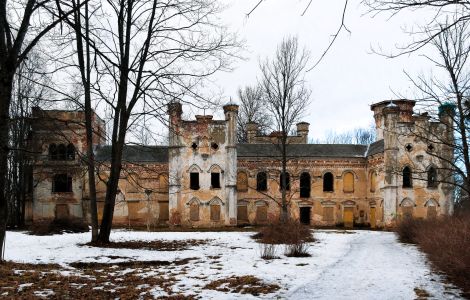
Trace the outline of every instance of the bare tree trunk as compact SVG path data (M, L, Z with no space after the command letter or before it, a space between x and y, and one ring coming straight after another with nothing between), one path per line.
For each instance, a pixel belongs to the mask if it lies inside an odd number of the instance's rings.
M10 70L1 70L3 71L0 78L0 170L3 170L0 177L0 262L3 261L4 245L5 236L8 219L8 201L6 193L6 186L8 162L9 146L8 140L9 132L9 110L12 93L13 77L14 72Z
M92 122L93 112L91 105L91 72L90 59L89 14L89 4L85 2L85 27L82 31L81 11L77 8L81 7L80 0L77 1L75 8L73 29L74 28L76 37L77 53L82 84L84 89L85 122L86 138L87 145L86 149L87 159L86 159L88 175L88 182L91 214L92 236L92 242L97 241L99 232L98 227L97 203L96 192L95 167L95 161L93 149L93 126ZM85 41L85 48L83 44L83 38Z

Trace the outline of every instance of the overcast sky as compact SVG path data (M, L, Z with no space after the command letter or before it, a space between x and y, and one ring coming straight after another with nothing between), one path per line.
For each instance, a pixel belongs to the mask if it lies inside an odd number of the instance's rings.
M350 1L346 17L346 24L351 33L342 32L331 50L320 64L306 76L312 92L312 102L304 120L311 124L309 137L314 139L323 138L328 131L342 132L357 127L367 127L372 123L373 117L369 105L375 102L393 98L398 94L413 98L413 87L402 71L406 70L413 74L429 71L429 63L422 57L416 55L390 59L372 53L371 48L381 47L384 52L396 51L395 45L410 41L410 37L403 33L403 26L419 24L425 20L425 12L402 13L389 20L387 14L373 17L369 14L364 15L367 10L357 1ZM238 32L239 36L246 41L245 61L237 61L234 72L217 74L215 80L223 89L228 102L230 97L237 102L237 88L255 84L259 73L258 60L273 54L277 45L286 35L297 35L300 43L312 52L312 62L320 57L340 23L343 6L343 0L327 1L313 0L312 4L305 15L300 16L309 0L265 0L247 19L246 14L252 9L258 0L221 0L228 5L222 16L223 21L233 30Z

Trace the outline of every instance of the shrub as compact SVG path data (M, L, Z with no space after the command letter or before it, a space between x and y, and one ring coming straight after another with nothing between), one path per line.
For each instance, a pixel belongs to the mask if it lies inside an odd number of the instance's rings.
M274 244L262 243L264 244L260 244L261 256L261 258L267 260L275 259L280 258L276 256L276 246L278 246Z
M71 219L59 220L48 221L44 221L36 222L30 227L29 233L35 235L45 235L60 234L66 232L76 233L85 232L89 232L89 227L82 219L76 218Z
M444 217L432 220L411 220L403 221L398 224L397 230L400 240L415 243L424 252L435 267L445 273L453 283L461 288L466 293L466 297L470 296L470 264L470 215L464 216L454 216Z
M261 228L260 232L254 235L253 238L258 240L260 243L268 245L275 245L282 244L286 245L286 249L285 254L288 256L301 257L310 256L307 251L308 249L308 243L314 241L311 230L308 226L303 225L296 221L290 220L285 223L276 222L262 228ZM272 249L267 249L271 246L267 246L262 249L262 258L264 252L268 252Z

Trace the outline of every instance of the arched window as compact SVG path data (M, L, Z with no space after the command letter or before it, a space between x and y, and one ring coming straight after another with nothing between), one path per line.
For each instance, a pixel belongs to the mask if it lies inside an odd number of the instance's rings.
M259 172L257 175L257 190L260 191L267 191L267 173L265 172Z
M437 172L435 168L434 167L430 167L427 172L427 187L430 188L435 188L437 185Z
M309 173L305 172L300 175L300 197L303 198L308 198L310 197L311 185L311 178Z
M377 175L375 171L370 173L370 192L373 193L375 192L376 188L376 179Z
M71 192L72 192L72 177L67 175L68 174L55 174L53 180L52 191L56 193Z
M241 192L244 192L248 190L248 177L246 172L240 171L237 175L237 190Z
M411 188L412 186L412 172L410 167L406 166L406 168L405 166L402 173L403 179L403 187L406 188Z
M67 145L66 154L66 159L69 160L75 160L75 149L74 145L70 143L70 144Z
M402 200L401 204L400 204L402 212L402 217L405 219L409 219L413 217L414 205L413 201L407 198L403 199L405 200Z
M430 219L435 219L437 216L437 209L438 205L436 201L432 199L429 199L425 204L426 209L427 207L427 218Z
M200 203L198 199L197 198L193 198L188 204L189 204L190 212L190 221L199 221L199 217Z
M328 172L323 175L323 191L326 192L333 192L334 190L334 178L332 173L330 172Z
M283 173L281 173L280 178L280 183L281 191L284 186L285 188L285 190L290 190L290 175L287 171L285 174L285 183L284 182L284 178ZM285 186L283 185L285 184Z
M66 160L67 158L67 150L65 145L64 144L60 144L57 148L57 159L60 160Z
M268 219L268 205L263 201L258 201L256 204L256 222L259 223L265 223Z
M50 153L48 153L50 161L51 160L57 160L57 148L56 144L50 144L49 147L48 152Z
M350 172L346 172L343 177L343 192L347 193L351 193L354 192L354 174Z

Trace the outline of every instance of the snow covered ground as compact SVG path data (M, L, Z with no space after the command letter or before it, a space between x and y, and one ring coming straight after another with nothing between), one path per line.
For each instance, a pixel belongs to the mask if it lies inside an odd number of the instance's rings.
M19 232L7 232L5 259L16 262L29 263L57 263L68 269L73 270L68 264L74 262L99 262L112 263L124 261L179 260L186 258L199 258L192 262L186 272L175 272L174 267L167 269L170 274L172 271L178 282L173 287L173 291L190 295L197 295L204 299L351 299L416 299L415 288L424 290L430 294L432 299L459 299L459 291L444 283L441 277L431 272L424 256L416 247L399 243L394 233L374 231L349 231L319 230L314 233L318 242L310 244L309 251L313 256L304 258L291 258L283 256L284 248L278 245L277 255L282 258L267 261L260 258L260 245L251 238L252 232L141 232L120 230L112 233L111 240L116 241L143 240L177 240L198 239L209 240L206 244L179 251L163 251L99 248L79 245L89 241L91 233L44 236L34 236ZM255 296L245 294L227 293L202 288L213 280L229 277L233 275L253 275L268 283L275 283L281 286L280 290L271 294Z

